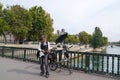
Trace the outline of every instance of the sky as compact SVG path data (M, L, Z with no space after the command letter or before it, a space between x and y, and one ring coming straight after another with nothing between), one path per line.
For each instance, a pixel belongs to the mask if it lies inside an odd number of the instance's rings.
M11 5L15 5L17 4L22 6L28 9L32 7L37 5L38 6L42 6L47 12L51 14L52 19L54 20L53 25L55 32L57 31L55 30L61 30L62 28L66 30L65 31L71 34L76 34L82 31L85 31L91 34L93 33L96 26L99 27L102 31L104 36L108 37L109 41L119 41L120 39L120 0L0 0L4 7L8 5L11 6Z

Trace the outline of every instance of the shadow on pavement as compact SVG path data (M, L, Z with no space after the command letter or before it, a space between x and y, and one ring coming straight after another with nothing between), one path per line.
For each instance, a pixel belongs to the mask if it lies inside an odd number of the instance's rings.
M21 70L23 69L19 70L21 69L13 69L6 71L9 72L16 72L18 74L28 74L38 76L40 76L40 74L36 72L35 74L35 72L31 72L26 70Z

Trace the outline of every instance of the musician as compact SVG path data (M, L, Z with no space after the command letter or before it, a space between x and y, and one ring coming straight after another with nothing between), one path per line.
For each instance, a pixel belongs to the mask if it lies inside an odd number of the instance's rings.
M41 64L40 68L41 70L40 74L41 76L45 74L45 75L49 75L48 66L48 56L50 49L50 45L48 41L47 41L45 36L43 35L41 38L40 42L39 43L38 49L39 55L39 61ZM45 67L44 68L44 66L45 66Z

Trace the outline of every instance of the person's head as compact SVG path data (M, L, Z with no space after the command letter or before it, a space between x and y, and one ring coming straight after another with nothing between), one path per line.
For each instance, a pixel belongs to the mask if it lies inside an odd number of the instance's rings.
M65 32L65 29L62 29L61 32Z
M46 36L42 35L40 40L42 41L40 42L45 42L46 40Z

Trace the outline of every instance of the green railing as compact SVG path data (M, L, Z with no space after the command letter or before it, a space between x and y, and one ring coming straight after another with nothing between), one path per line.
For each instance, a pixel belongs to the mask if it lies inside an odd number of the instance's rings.
M120 75L120 55L110 54L96 53L79 52L77 52L69 51L70 56L71 54L72 60L71 58L73 68L78 70L82 70L86 72L89 72L100 73L114 75Z
M6 57L19 59L25 61L31 61L36 62L39 60L36 59L36 55L35 55L37 51L36 49L26 48L21 48L11 47L7 47L3 46L1 47L0 48L0 54L2 57Z
M0 46L0 56L4 57L8 57L14 59L12 58L17 59L19 59L24 61L37 62L38 62L38 60L36 56L37 50L37 49L30 48L26 48L12 47ZM58 58L58 60L61 60L59 56L59 54L57 54ZM57 51L55 52L59 53L62 51Z
M80 70L87 72L100 73L105 74L116 75L114 76L118 75L119 77L120 73L120 55L110 54L91 53L83 52L79 52L69 51L69 55L71 56L70 62L71 61L73 69ZM0 46L0 56L5 57L13 58L23 60L23 61L38 62L38 59L36 57L37 49L27 48L22 48L10 47ZM62 51L56 51L57 53L57 57L58 59L56 60L60 61L63 57L63 55ZM68 65L64 63L63 66L67 66Z

